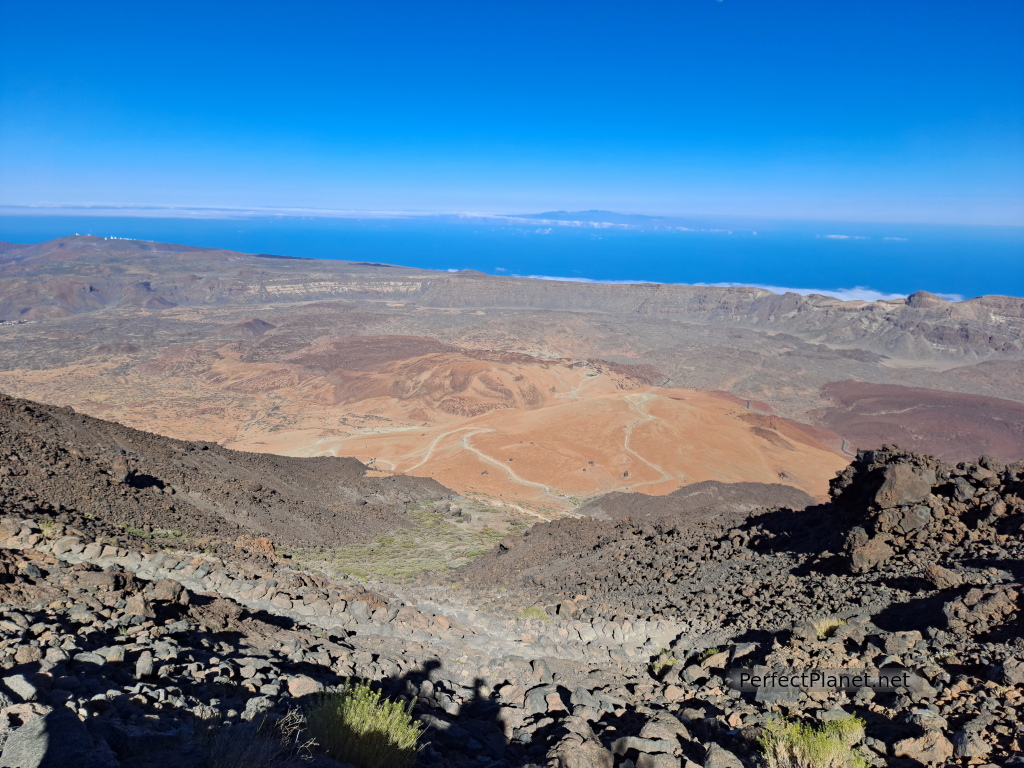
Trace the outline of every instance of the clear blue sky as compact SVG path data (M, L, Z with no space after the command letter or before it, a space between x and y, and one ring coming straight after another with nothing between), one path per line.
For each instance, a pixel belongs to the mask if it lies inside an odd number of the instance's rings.
M8 2L0 2L0 203L95 203L494 211L600 208L649 213L711 213L862 220L1024 224L1024 4L1019 0L860 0L852 2L770 0L533 1L285 2Z

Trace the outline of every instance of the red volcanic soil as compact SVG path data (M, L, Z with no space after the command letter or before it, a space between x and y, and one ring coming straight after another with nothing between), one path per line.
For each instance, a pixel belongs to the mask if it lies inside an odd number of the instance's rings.
M827 384L822 393L835 404L814 414L818 421L847 440L849 448L877 448L884 444L896 444L905 449L930 454L948 462L970 461L981 455L989 455L1009 462L1024 459L1024 404L1003 399L918 388L850 381Z
M717 390L711 390L709 394L725 399L738 405L741 405L752 410L770 414L775 412L772 406L762 401L756 400L745 399L728 392Z
M337 370L360 371L376 371L387 364L411 359L433 353L448 353L460 351L456 347L425 337L403 336L366 336L327 340L286 357L288 362L301 365L312 371L328 372Z

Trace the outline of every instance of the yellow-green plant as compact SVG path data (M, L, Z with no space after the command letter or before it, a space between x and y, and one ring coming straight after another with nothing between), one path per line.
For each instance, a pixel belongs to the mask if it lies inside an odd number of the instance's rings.
M780 718L770 720L764 727L758 741L769 768L866 768L867 762L854 746L862 740L865 734L863 719L851 715L832 720L818 727Z
M525 619L538 619L542 621L548 621L550 618L544 608L536 606L529 606L520 610L520 618Z
M651 673L656 677L658 677L670 668L678 663L678 659L668 650L662 649L654 660L650 664Z
M721 649L717 647L713 647L707 649L699 654L696 658L695 663L699 664L703 662L709 658L721 652Z
M836 617L825 617L812 622L812 625L816 632L819 639L824 639L831 636L839 626L847 625L847 621Z
M407 768L414 763L423 726L412 717L412 701L407 705L387 699L364 683L347 683L340 688L322 693L306 713L307 727L320 749L335 760L362 768Z

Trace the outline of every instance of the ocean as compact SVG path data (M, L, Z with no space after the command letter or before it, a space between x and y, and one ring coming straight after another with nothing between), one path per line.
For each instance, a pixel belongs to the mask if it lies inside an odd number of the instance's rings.
M842 297L876 297L924 290L954 298L996 294L1024 297L1024 227L986 227L710 219L694 220L688 232L679 229L598 227L586 222L577 226L556 222L447 217L379 218L344 218L265 216L233 219L149 218L138 216L0 215L0 241L35 243L74 233L131 238L300 257L378 262L440 270L471 269L497 275L541 276L583 280L713 284L726 283L833 292Z

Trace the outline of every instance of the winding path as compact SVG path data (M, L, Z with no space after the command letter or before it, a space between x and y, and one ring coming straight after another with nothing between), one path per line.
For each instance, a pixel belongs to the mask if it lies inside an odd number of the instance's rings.
M427 448L423 455L422 459L416 464L403 470L403 473L408 473L416 469L424 464L431 459L434 451L439 442L450 435L461 431L470 430L476 430L476 432L493 431L493 430L468 426L457 428L441 434L434 439Z
M643 418L632 422L626 427L623 446L625 451L633 456L638 460L650 467L662 476L658 479L628 485L630 490L645 486L658 484L663 482L676 480L660 466L648 460L632 449L630 442L633 430L639 425L653 421L656 417L643 410L641 405L654 397L650 394L631 394L624 397L629 404L631 409Z
M482 452L470 444L469 440L473 435L485 432L493 432L496 430L489 428L478 430L472 434L463 436L461 442L461 446L477 455L482 460L505 471L514 482L527 486L540 489L547 495L553 498L561 498L557 492L550 486L546 484L527 480L518 475L509 467L507 462L502 462Z

